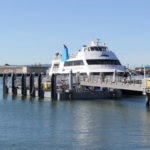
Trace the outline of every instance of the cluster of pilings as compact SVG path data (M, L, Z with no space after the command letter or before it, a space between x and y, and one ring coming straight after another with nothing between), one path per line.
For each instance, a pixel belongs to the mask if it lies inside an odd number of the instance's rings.
M59 79L60 81L63 76L61 76L54 74L51 76L50 83L50 89L46 90L43 88L42 75L43 74L39 74L36 78L37 78L36 83L37 83L35 88L35 76L34 74L30 74L30 76L28 76L28 82L26 82L27 78L27 76L26 74L22 74L21 78L19 81L21 80L21 82L18 87L18 85L16 85L17 77L17 75L16 74L12 74L11 77L11 85L12 86L8 87L7 82L7 74L4 74L3 77L3 86L4 94L11 93L14 95L18 95L35 97L43 98L45 97L57 100L68 100L87 99L97 99L116 98L121 97L121 93L120 90L115 90L111 91L100 89L102 90L96 91L97 90L94 91L95 88L91 88L93 89L92 91L90 87L89 90L85 90L85 87L81 87L79 86L80 82L79 75L73 75L72 71L71 70L67 76L67 80L66 81L64 80L62 84L63 85L59 85ZM73 79L79 79L75 81L74 82L73 84ZM26 83L29 83L27 86Z
M19 88L15 85L15 81L17 77L16 74L13 73L11 76L11 85L9 88L8 83L8 75L6 74L3 75L3 92L4 94L8 94L9 92L13 94L11 95L17 95L19 93L23 96L29 96L33 97L38 96L40 98L44 98L44 93L45 91L43 87L42 78L42 74L38 74L37 79L37 83L38 81L37 85L38 85L36 89L35 87L35 83L34 85L35 78L35 74L33 74L31 73L28 78L29 78L29 87L27 87L26 82L27 84L26 79L27 81L27 76L26 74L22 74L21 77L21 89L17 89ZM56 79L55 75L52 75L51 80L51 87L52 87L51 91L49 90L50 91L46 90L52 95L48 97L51 97L53 100L56 96ZM19 91L20 90L22 91Z

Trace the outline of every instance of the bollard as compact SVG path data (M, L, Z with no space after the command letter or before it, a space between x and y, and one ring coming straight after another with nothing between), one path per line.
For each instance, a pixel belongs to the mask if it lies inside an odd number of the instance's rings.
M34 80L34 74L31 73L30 76L30 96L35 97L35 93Z
M42 86L42 74L39 74L38 77L38 94L39 98L44 98L44 92Z
M26 81L26 75L24 74L22 74L21 81L21 92L23 96L26 96L27 94Z
M15 85L16 75L13 73L11 77L12 81L12 93L13 95L17 95L17 89Z
M54 74L52 74L51 81L51 99L56 99L57 95L56 94L56 75Z
M5 73L3 76L3 94L8 94L7 79L7 75Z

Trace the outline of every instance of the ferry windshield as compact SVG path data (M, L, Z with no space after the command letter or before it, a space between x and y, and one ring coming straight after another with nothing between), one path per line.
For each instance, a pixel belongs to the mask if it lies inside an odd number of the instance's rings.
M107 49L104 47L90 47L91 51L105 51Z
M100 65L98 64L103 65L120 65L122 64L118 61L120 60L116 60L102 59L91 59L87 60L88 65Z
M84 65L83 61L81 60L78 60L74 61L66 61L64 64L64 66L77 66Z

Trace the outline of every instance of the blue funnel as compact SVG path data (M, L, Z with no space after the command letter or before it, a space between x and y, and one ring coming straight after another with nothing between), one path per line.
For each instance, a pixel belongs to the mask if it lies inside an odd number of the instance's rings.
M68 49L64 44L64 49L62 53L61 61L63 62L69 59L68 50Z

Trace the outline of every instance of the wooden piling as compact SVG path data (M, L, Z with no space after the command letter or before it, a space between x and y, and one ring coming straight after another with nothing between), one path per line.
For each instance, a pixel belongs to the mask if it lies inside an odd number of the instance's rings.
M23 96L26 96L27 94L26 81L26 75L24 74L22 74L21 81L21 92Z
M5 74L3 74L3 94L8 94L7 79L7 75Z
M31 73L30 76L30 96L35 97L35 93L34 80L34 74Z
M16 75L13 73L11 77L12 83L12 93L13 95L17 95L17 87L15 85Z
M42 74L39 74L38 77L38 94L39 98L44 98L44 93L42 85Z
M51 99L56 99L57 95L56 94L56 75L54 74L52 74L51 81Z

